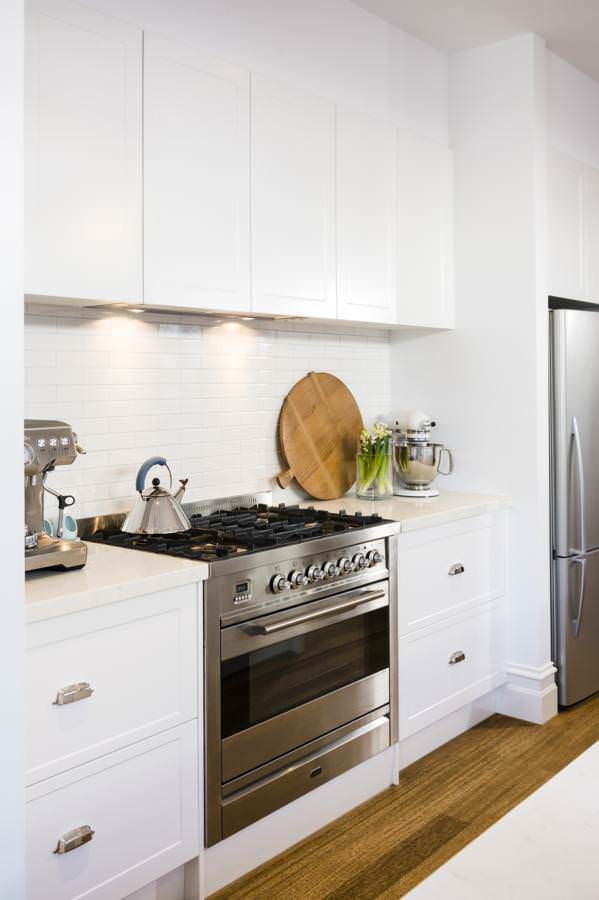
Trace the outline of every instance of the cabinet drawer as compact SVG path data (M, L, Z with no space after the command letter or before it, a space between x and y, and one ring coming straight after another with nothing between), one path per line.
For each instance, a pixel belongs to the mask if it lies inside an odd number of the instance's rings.
M192 584L30 625L27 630L26 690L27 784L46 778L155 733L175 726L197 715L197 585ZM67 687L79 683L85 686L79 691L63 691ZM55 703L61 692L63 700L73 702Z
M28 788L26 812L28 900L72 900L83 897L95 900L115 900L162 876L198 853L197 721L193 721ZM60 841L74 829L86 826L94 832L91 840L63 853L55 852Z
M476 524L455 524L449 527L429 530L426 534L419 533L409 534L400 539L398 573L399 621L400 635L431 624L436 620L458 612L469 604L503 593L504 564L503 527L490 517L476 520Z
M399 640L399 684L400 740L438 720L492 689L504 680L505 633L504 604L502 600L484 605L476 611L454 618L450 624L432 629L423 629Z

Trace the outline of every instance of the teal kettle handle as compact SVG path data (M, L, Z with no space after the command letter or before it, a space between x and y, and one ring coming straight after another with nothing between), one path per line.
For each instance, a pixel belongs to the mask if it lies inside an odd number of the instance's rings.
M140 494L143 492L148 471L155 466L167 466L167 462L164 457L156 456L155 457L151 457L144 461L137 472L136 481L136 489Z

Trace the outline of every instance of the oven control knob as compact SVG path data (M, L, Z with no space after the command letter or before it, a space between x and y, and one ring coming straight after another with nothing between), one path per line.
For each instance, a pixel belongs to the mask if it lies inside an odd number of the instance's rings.
M354 555L352 559L354 570L360 570L365 568L368 564L366 559L363 553L359 552Z
M309 582L308 578L304 574L304 573L298 570L293 570L290 574L288 579L291 587L297 589L306 586Z
M306 569L306 574L308 581L313 583L322 580L324 577L324 572L319 566L315 565L311 565Z
M337 564L341 574L348 574L354 570L354 566L351 560L347 557L343 557L338 560Z
M290 583L284 575L278 574L271 579L271 590L275 593L279 593L289 588L290 587Z
M373 566L382 560L382 556L378 550L369 550L366 555L366 559L369 566Z
M323 569L323 573L325 578L333 578L339 575L339 570L335 563L331 561L329 561L324 564Z

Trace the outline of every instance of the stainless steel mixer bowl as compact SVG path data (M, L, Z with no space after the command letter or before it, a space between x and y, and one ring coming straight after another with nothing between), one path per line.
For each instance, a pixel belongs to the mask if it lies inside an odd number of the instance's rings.
M426 442L414 443L400 439L393 442L393 463L394 481L399 487L406 488L416 491L424 491L428 489L438 474L447 475L453 471L453 452L442 444ZM440 468L445 454L447 458L447 469Z

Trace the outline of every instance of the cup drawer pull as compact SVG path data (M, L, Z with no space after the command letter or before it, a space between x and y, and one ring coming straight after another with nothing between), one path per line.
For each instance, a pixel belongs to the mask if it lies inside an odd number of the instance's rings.
M53 702L53 705L64 705L88 698L92 695L93 689L88 682L83 681L71 684L59 689Z
M455 576L461 574L465 572L465 566L461 563L454 563L449 569L448 575Z
M452 653L449 659L449 664L452 665L458 664L466 659L466 655L464 651L456 651Z
M87 825L82 825L62 835L59 839L56 847L53 853L60 854L65 854L91 841L95 833L91 826Z

